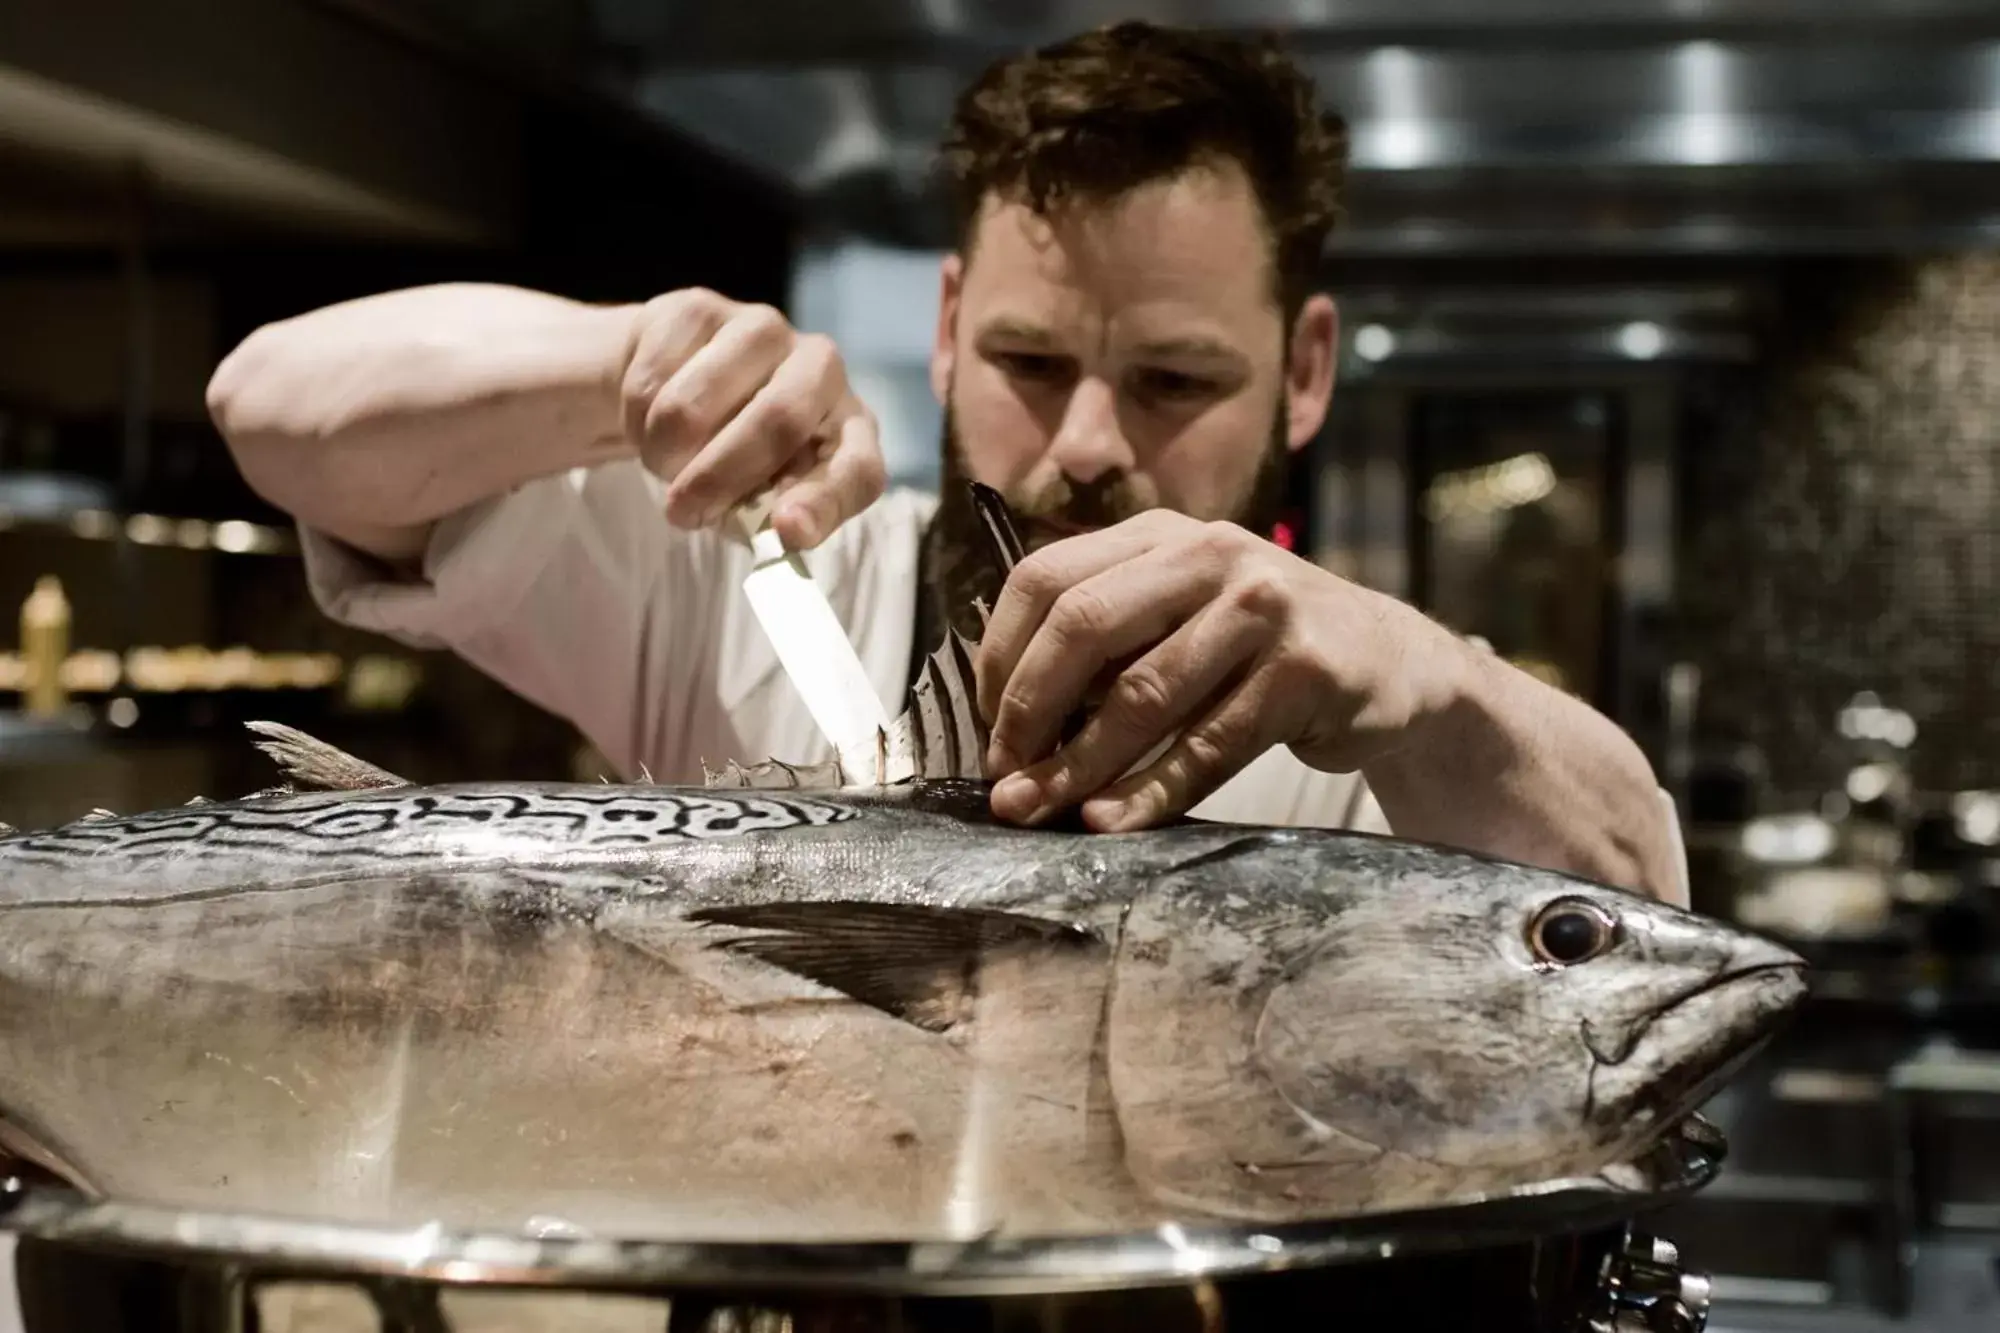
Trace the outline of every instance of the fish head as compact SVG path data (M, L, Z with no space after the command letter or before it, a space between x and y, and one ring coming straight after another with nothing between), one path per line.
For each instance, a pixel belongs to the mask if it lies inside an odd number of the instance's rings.
M1803 960L1759 936L1643 897L1551 876L1500 872L1486 879L1446 885L1401 902L1385 895L1344 914L1316 948L1271 988L1260 1009L1254 1040L1259 1063L1286 1101L1304 1118L1379 1148L1447 1166L1585 1170L1629 1151L1690 1113L1764 1041L1804 995Z
M1124 1011L1126 1052L1180 1060L1189 1075L1176 1121L1160 1066L1122 1068L1133 1106L1156 1111L1137 1134L1139 1166L1171 1198L1231 1216L1309 1216L1445 1200L1497 1188L1592 1175L1642 1149L1695 1109L1771 1036L1804 996L1803 960L1762 937L1654 900L1563 875L1385 840L1373 848L1348 839L1289 842L1210 864L1178 884L1156 886L1128 919L1129 948L1157 954L1166 943L1183 962L1178 978L1156 972L1150 1003L1170 1036L1150 1049L1139 1008ZM1121 965L1120 991L1135 980Z

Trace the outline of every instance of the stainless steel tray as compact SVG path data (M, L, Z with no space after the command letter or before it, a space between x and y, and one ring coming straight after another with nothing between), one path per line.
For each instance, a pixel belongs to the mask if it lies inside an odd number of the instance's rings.
M199 1212L126 1201L94 1201L60 1188L0 1182L0 1230L64 1245L187 1261L220 1262L264 1276L370 1275L462 1284L593 1289L742 1288L904 1296L994 1296L1139 1287L1511 1245L1608 1228L1687 1197L1714 1179L1727 1148L1719 1131L1696 1117L1633 1166L1627 1188L1599 1180L1561 1180L1423 1211L1374 1214L1285 1227L1163 1225L1150 1231L1086 1238L991 1238L967 1243L711 1244L463 1232L433 1223L401 1228L360 1226L255 1214Z

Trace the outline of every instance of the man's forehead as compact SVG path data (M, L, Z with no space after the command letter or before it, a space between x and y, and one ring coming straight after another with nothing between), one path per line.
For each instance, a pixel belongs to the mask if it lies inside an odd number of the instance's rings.
M1189 306L1216 318L1246 320L1268 315L1275 309L1269 244L1252 191L1241 177L1205 169L1146 185L1113 199L1081 198L1060 202L1045 216L1014 197L990 195L974 222L965 256L964 297L971 304L1114 307ZM1020 313L1043 321L1058 317L1057 309Z

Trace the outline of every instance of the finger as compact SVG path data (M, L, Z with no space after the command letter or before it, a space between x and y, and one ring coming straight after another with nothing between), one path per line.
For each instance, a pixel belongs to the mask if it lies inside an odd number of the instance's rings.
M655 395L645 415L638 443L642 457L651 469L670 482L750 400L790 355L794 339L789 326L771 307L755 306L740 309L679 367Z
M1056 597L1020 655L994 713L987 759L988 774L999 778L1047 755L1057 742L1063 722L1080 706L1104 666L1120 657L1148 649L1181 626L1215 595L1216 586L1199 567L1191 568L1185 550L1178 545L1160 545L1078 583ZM1168 684L1143 672L1132 681Z
M1276 742L1261 719L1269 715L1271 672L1260 665L1248 673L1243 682L1180 734L1155 761L1082 804L1084 824L1099 832L1131 831L1156 825L1186 812L1206 798Z
M659 297L648 303L621 384L621 403L625 438L636 446L644 437L646 419L661 388L723 327L736 307L725 298L705 290L690 290Z
M829 415L848 393L843 369L832 343L823 337L803 337L732 417L710 436L669 486L669 517L701 527L714 522L732 505L768 487L795 460L812 449Z
M887 478L876 419L856 402L837 417L833 439L815 464L796 483L783 490L773 513L773 525L789 549L808 550L824 541L836 528L874 503L885 490Z
M1052 756L998 783L990 801L995 815L1020 823L1037 823L1106 789L1162 742L1189 716L1212 705L1265 650L1274 636L1269 624L1231 604L1216 603L1207 607L1116 678L1102 706L1093 712L1077 735Z
M975 663L976 700L985 719L996 718L1002 694L1028 644L1057 597L1070 588L1159 544L1175 526L1193 521L1167 511L1156 509L1099 531L1059 540L1023 559L1010 574L988 618Z

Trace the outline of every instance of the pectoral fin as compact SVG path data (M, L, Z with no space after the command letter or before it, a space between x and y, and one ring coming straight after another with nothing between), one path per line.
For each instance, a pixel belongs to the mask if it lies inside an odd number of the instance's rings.
M862 902L811 902L708 908L690 914L697 923L738 927L758 933L730 938L719 947L754 957L930 1031L943 1032L967 1018L977 995L982 962L999 954L1020 951L1102 950L1105 946L1094 932L1071 924L1003 911Z

